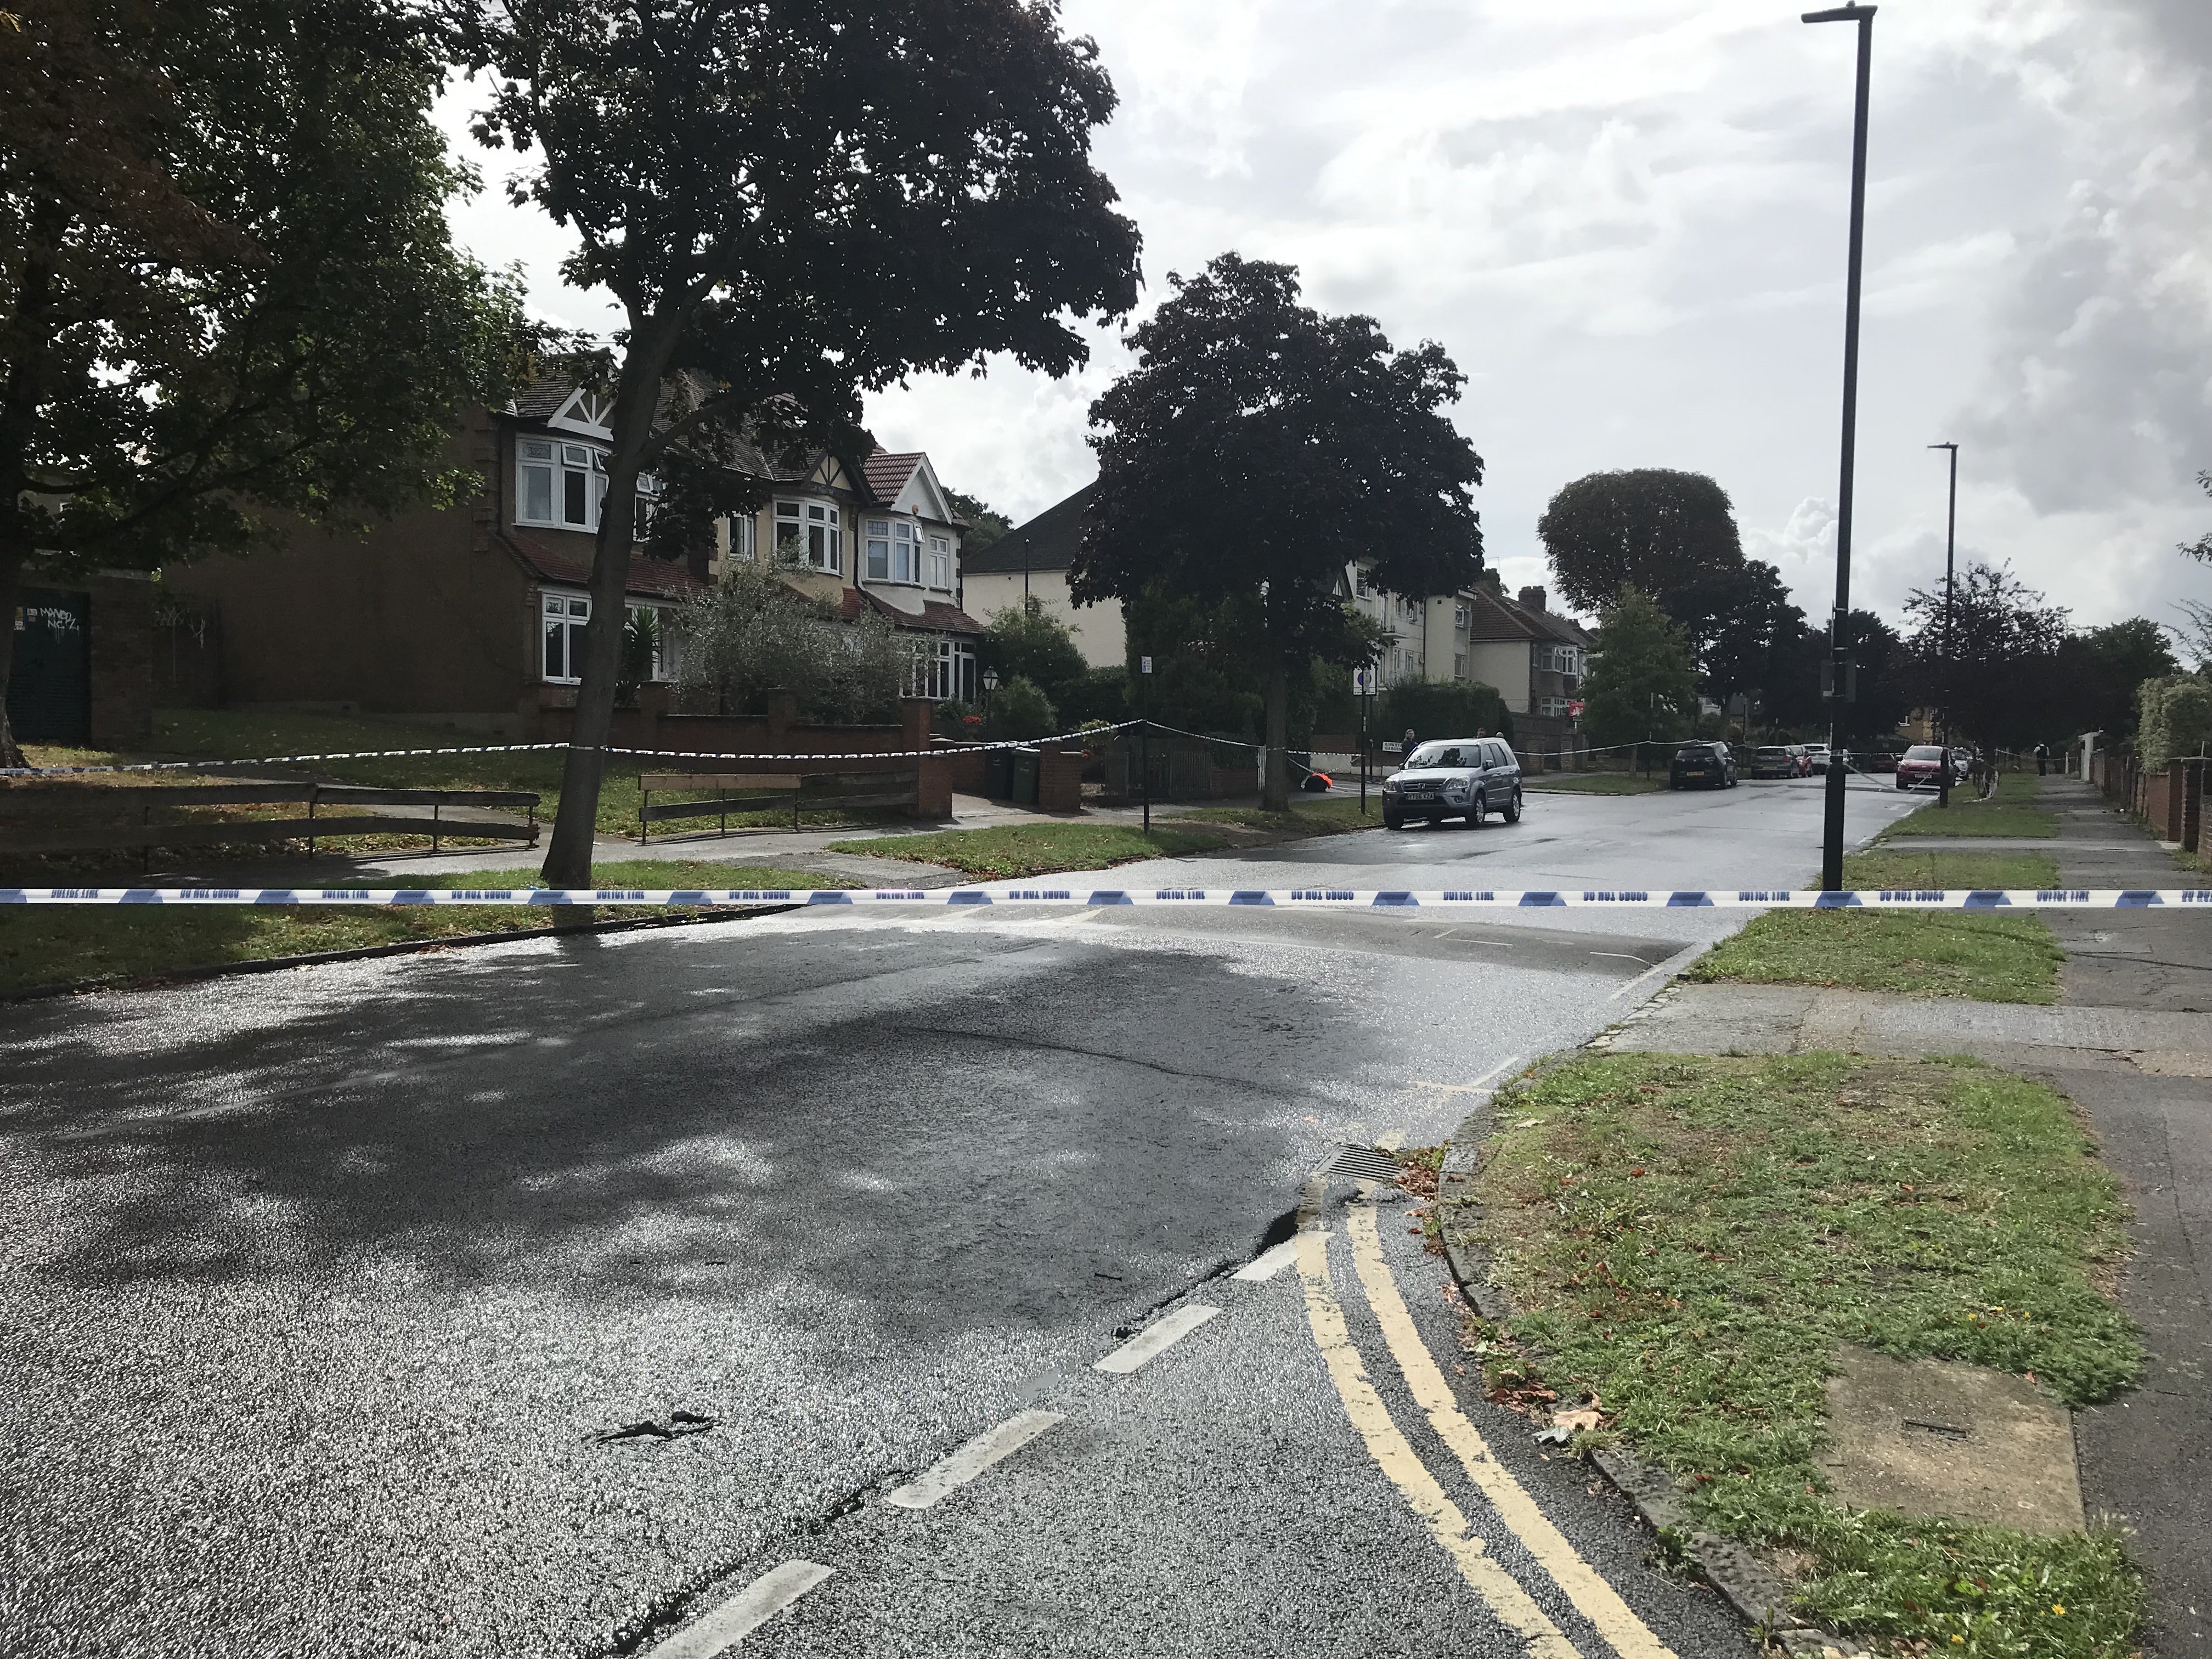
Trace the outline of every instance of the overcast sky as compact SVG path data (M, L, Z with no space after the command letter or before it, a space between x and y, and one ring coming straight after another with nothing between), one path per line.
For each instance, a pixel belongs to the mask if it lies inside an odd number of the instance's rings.
M1146 307L1221 250L1297 264L1313 304L1373 314L1395 342L1441 341L1469 378L1455 416L1488 465L1480 500L1491 562L1512 586L1547 580L1534 524L1554 490L1589 471L1656 465L1711 473L1734 497L1747 551L1774 561L1816 622L1832 602L1853 29L1801 24L1791 0L1066 0L1066 29L1096 37L1122 101L1097 150L1145 235ZM1876 19L1854 601L1894 616L1910 588L1941 580L1945 438L1961 442L1960 554L2010 563L2086 625L2141 613L2170 622L2175 598L2212 599L2212 572L2172 550L2212 526L2195 473L2212 466L2212 190L2198 137L2212 98L2212 4L2206 0L1892 0ZM998 364L984 378L924 379L872 400L871 427L887 447L927 449L945 479L1023 520L1090 479L1086 406L1127 362L1117 328L1100 331L1089 368L1060 383ZM491 263L522 262L540 310L575 325L605 325L605 305L558 283L561 234L487 193L456 212L462 239ZM462 143L465 86L447 99L449 127Z

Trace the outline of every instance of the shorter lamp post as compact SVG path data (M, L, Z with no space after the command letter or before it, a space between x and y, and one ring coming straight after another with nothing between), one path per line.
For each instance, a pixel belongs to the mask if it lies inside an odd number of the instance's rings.
M1959 446L1954 441L1928 445L1928 448L1948 451L1949 483L1943 624L1943 665L1941 685L1941 719L1942 770L1939 781L1939 806L1948 807L1952 783L1951 715L1954 655L1954 633L1955 529Z
M981 684L987 706L992 694L999 688L1000 678L995 668L988 666L982 672Z

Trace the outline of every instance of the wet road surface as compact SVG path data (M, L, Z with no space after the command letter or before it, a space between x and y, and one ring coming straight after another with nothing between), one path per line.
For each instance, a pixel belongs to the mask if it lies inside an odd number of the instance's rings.
M1346 1180L1308 1184L1341 1141L1437 1142L1514 1066L1601 1030L1659 986L1658 967L1740 923L1729 912L1463 915L1066 911L907 919L803 915L683 930L517 945L0 1009L0 1267L2 1647L11 1655L421 1655L781 1654L1731 1654L1751 1650L1715 1598L1659 1574L1621 1505L1474 1390L1442 1263ZM1373 832L1228 860L1174 861L1165 880L1372 886L1773 885L1803 880L1815 860L1817 786L1617 799L1533 796L1522 825ZM924 1473L1011 1420L1030 1439L962 1481ZM1132 1370L1096 1370L1132 1337L1185 1331ZM1855 836L1917 803L1855 794ZM1303 1203L1312 1230L1280 1249Z

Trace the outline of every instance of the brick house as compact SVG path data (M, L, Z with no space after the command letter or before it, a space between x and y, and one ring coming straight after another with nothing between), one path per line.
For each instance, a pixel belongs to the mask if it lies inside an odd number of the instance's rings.
M1594 641L1575 620L1548 610L1547 590L1540 586L1522 587L1515 599L1507 599L1494 572L1461 600L1468 608L1466 676L1497 687L1513 716L1516 744L1524 756L1544 757L1575 752L1589 746L1578 730L1581 690Z
M277 550L165 571L164 586L216 613L226 702L349 707L532 738L548 712L573 707L592 601L587 587L605 487L610 403L568 381L540 380L502 409L471 410L456 441L456 458L480 471L485 486L474 500L447 509L417 509L349 537L301 524ZM668 611L703 590L728 562L781 548L794 561L790 583L854 615L872 608L918 638L916 696L948 698L973 685L976 623L960 609L960 526L925 455L817 456L799 468L781 467L748 448L737 464L770 487L760 511L719 521L714 540L679 561L632 556L625 602L631 611ZM659 484L641 478L640 501L649 514Z

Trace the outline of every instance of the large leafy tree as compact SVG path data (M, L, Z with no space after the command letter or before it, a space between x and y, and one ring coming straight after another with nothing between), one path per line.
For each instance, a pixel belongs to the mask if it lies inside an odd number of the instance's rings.
M1134 302L1139 239L1088 149L1115 100L1091 42L1062 36L1052 6L1012 0L457 0L468 60L491 77L478 137L541 158L512 187L574 235L567 278L611 292L626 320L596 370L612 395L611 444L574 734L544 878L555 885L585 885L617 674L637 477L657 470L686 489L708 487L731 434L743 429L785 447L860 448L860 396L918 370L948 370L997 352L1057 375L1084 361L1087 350L1069 315L1120 315Z
M1601 748L1672 738L1685 731L1698 712L1697 673L1689 635L1648 596L1632 587L1623 587L1602 611L1590 669L1582 685L1584 705L1582 728Z
M1685 630L1692 642L1705 694L1724 707L1739 693L1756 698L1774 683L1790 647L1806 626L1803 614L1792 602L1776 566L1753 559L1701 572L1661 599L1662 606Z
M1325 315L1302 304L1296 269L1224 253L1189 280L1170 275L1173 295L1128 337L1138 362L1091 406L1100 475L1070 581L1078 603L1163 596L1191 601L1217 641L1234 639L1267 690L1267 805L1288 807L1287 742L1293 681L1309 682L1314 661L1353 664L1371 657L1374 636L1346 603L1345 574L1355 560L1370 562L1375 582L1407 596L1456 592L1481 572L1483 544L1473 498L1483 463L1446 415L1464 379L1438 344L1395 351L1371 318Z
M519 301L451 246L443 210L468 177L451 163L428 111L443 77L435 40L399 0L17 0L0 27L0 617L10 612L27 568L63 576L90 568L139 568L255 544L276 507L343 525L468 488L447 453L459 408L501 393L522 366ZM0 689L10 666L12 630L0 627ZM21 763L1 712L0 760Z
M978 498L957 490L946 490L950 505L967 526L962 538L963 553L980 553L1009 533L1013 526L1010 520Z
M1692 581L1741 567L1743 556L1730 499L1718 483L1705 475L1664 469L1638 469L1590 474L1563 487L1553 498L1537 525L1559 586L1571 603L1585 611L1602 609L1626 586L1662 601Z
M2002 747L2033 744L2052 718L2060 651L2069 634L2067 611L2047 605L2044 594L2028 588L2007 568L1977 561L1959 575L1948 630L1944 589L1913 590L1904 608L1913 629L1907 639L1913 667L1912 686L1923 707L1940 708L1948 692L1954 735L1978 744Z
M2118 739L2134 729L2138 709L2137 690L2145 683L2178 675L2181 666L2167 641L2167 630L2147 618L2136 617L2083 631L2067 638L2058 648L2056 680L2057 693L2049 725L2065 735L2094 729Z

